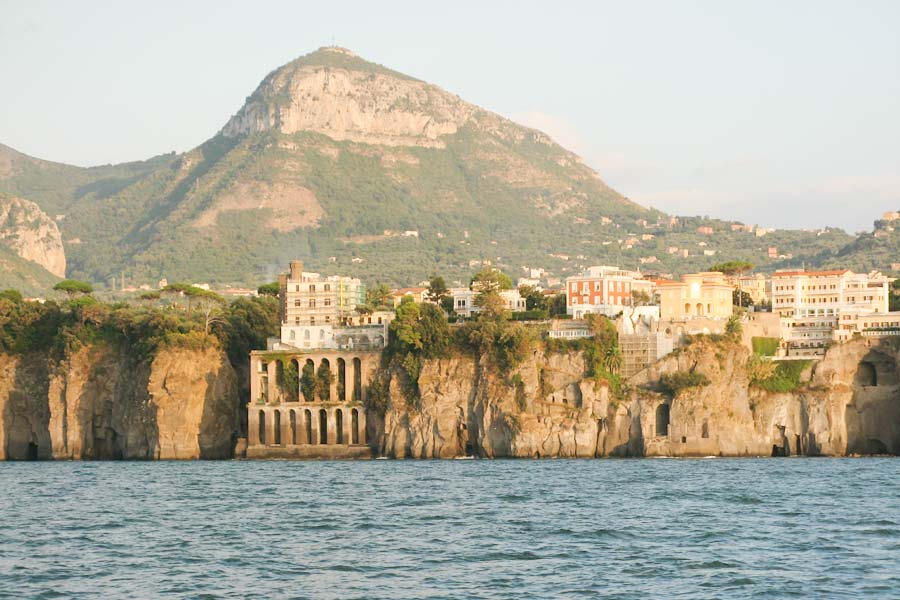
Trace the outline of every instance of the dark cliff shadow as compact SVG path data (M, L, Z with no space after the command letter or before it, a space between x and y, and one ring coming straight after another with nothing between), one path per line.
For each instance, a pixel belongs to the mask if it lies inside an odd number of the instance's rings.
M900 455L900 375L895 357L874 347L860 361L854 374L853 385L853 398L845 410L845 420L847 432L847 454L889 454Z
M49 366L46 358L38 355L24 355L15 371L13 388L4 409L3 422L5 428L6 450L7 460L44 460L53 458L52 445L49 427L50 412L49 407Z
M222 370L231 368L230 363L223 360L217 372L211 372L206 375L206 389L198 436L198 442L201 459L223 459L232 458L238 435L238 429L240 396L234 379L230 382L222 382Z

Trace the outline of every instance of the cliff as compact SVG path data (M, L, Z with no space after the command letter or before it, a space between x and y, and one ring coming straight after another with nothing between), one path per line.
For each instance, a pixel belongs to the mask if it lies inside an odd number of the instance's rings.
M498 374L466 356L425 362L419 379L420 399L407 401L397 376L391 373L383 418L377 429L384 454L392 457L445 458L470 454L489 457L694 456L836 455L887 453L900 454L900 389L897 376L900 353L895 343L860 340L832 347L823 360L805 369L797 388L789 392L771 392L751 384L750 353L742 346L731 342L702 340L667 357L634 379L628 389L617 396L606 383L584 379L584 360L576 353L548 355L538 350L512 373ZM696 374L703 384L663 392L666 373Z
M64 277L66 270L66 258L60 232L56 223L33 202L12 196L0 194L0 242L22 258L36 263L57 277Z
M235 374L224 353L215 349L198 350L162 349L152 360L139 363L105 344L81 347L63 361L55 362L42 355L0 355L0 460L37 458L72 459L175 459L226 458L232 456L238 425L238 400Z

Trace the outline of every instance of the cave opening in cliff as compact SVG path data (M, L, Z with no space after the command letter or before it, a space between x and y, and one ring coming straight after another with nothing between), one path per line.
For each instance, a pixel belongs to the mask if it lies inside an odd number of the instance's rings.
M702 425L701 436L701 437L705 439L709 438L709 428L708 421L704 420Z
M273 441L274 445L281 445L281 418L280 411L276 410L273 413L273 433Z
M325 409L321 409L319 412L319 443L325 446L328 442L327 435L327 430L328 420L327 413Z
M336 438L336 444L344 444L343 425L343 413L341 409L336 409L335 414Z
M872 362L866 361L860 361L855 378L857 384L863 386L878 386L878 379L876 367Z
M358 410L354 408L351 412L351 444L355 445L359 443L359 417Z
M668 404L661 404L657 407L656 414L656 435L662 437L669 436L670 412L670 408Z

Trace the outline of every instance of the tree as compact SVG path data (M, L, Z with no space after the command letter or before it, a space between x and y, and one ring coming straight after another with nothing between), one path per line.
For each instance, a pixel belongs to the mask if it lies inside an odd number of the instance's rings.
M257 288L257 292L259 296L267 296L276 297L279 295L280 289L278 282L272 282L261 285Z
M440 305L443 303L444 299L450 297L450 291L443 277L439 276L435 276L430 279L426 298L430 301Z
M733 305L740 307L753 305L754 303L749 293L739 289L735 288L733 291Z
M321 401L326 401L330 400L330 390L333 379L333 375L329 365L323 361L320 365L316 373L316 380L315 385L317 394Z
M9 300L14 303L22 303L23 299L22 293L15 289L6 289L0 293L0 298L4 299Z
M643 290L633 290L631 296L632 294L632 300L633 306L646 306L652 304L652 299L649 293Z
M475 291L486 292L498 292L502 290L513 289L513 284L511 278L507 275L496 269L489 267L484 267L474 274L470 283L470 288Z
M738 288L742 293L740 277L747 272L753 270L754 266L753 264L747 261L738 260L736 261L730 261L714 265L709 269L712 271L717 271L730 276L736 276L738 279ZM743 296L739 295L737 298L739 307L743 307Z
M82 281L71 279L66 279L59 282L53 286L53 290L57 291L61 291L65 293L70 297L85 294L91 294L93 291L93 287L89 284Z
M366 290L367 303L377 310L382 307L389 307L390 305L391 290L386 284L380 283L374 287Z
M311 360L303 366L300 381L300 388L305 400L310 402L315 400L316 385L317 381L315 369Z
M742 334L742 326L739 315L735 314L728 319L725 328L725 335L735 341L739 340Z
M755 265L747 261L737 260L717 264L710 267L709 271L720 272L727 275L737 275L739 276L754 269Z
M519 286L519 293L526 301L526 310L547 310L547 300L543 293L536 287L528 285Z
M551 297L547 303L547 305L550 316L558 316L567 314L567 302L565 293L560 293Z
M623 359L621 352L617 344L605 347L603 360L605 369L612 374L617 374L622 367Z

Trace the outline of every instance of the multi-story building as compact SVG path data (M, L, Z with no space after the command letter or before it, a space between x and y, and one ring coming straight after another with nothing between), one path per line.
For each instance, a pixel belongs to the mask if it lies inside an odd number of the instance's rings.
M825 271L776 271L771 280L772 310L781 317L782 336L788 355L810 356L821 355L830 341L846 337L865 325L870 316L877 322L891 319L888 307L891 279L876 271L866 274L858 274L846 269Z
M643 278L640 272L626 270L613 266L595 266L586 269L582 274L566 278L566 291L567 313L578 319L587 314L596 313L612 316L621 312L624 306L632 306L633 292L646 292L650 297L653 293L654 283Z
M303 261L297 260L290 263L290 272L279 274L281 331L280 339L276 343L283 347L307 349L370 347L378 348L383 347L387 338L387 327L394 313L386 311L363 315L356 309L365 304L365 286L358 279L342 276L322 276L317 273L303 272Z
M450 289L453 299L454 313L464 317L470 317L480 312L480 308L475 304L475 299L479 292L468 288L454 288ZM501 290L500 295L506 303L507 309L514 312L526 311L526 299L522 297L516 289L510 290Z
M657 287L660 300L660 318L664 321L682 321L698 318L721 320L728 319L733 313L733 287L722 272L703 272L684 275L680 282L662 282Z
M413 288L402 288L396 289L391 292L393 303L395 307L400 305L403 300L408 297L417 303L422 303L428 301L427 296L428 288L424 287L415 287Z
M769 301L771 297L771 280L766 278L764 274L756 274L754 275L746 275L738 277L735 287L739 287L741 291L746 292L750 297L754 304L758 304Z

